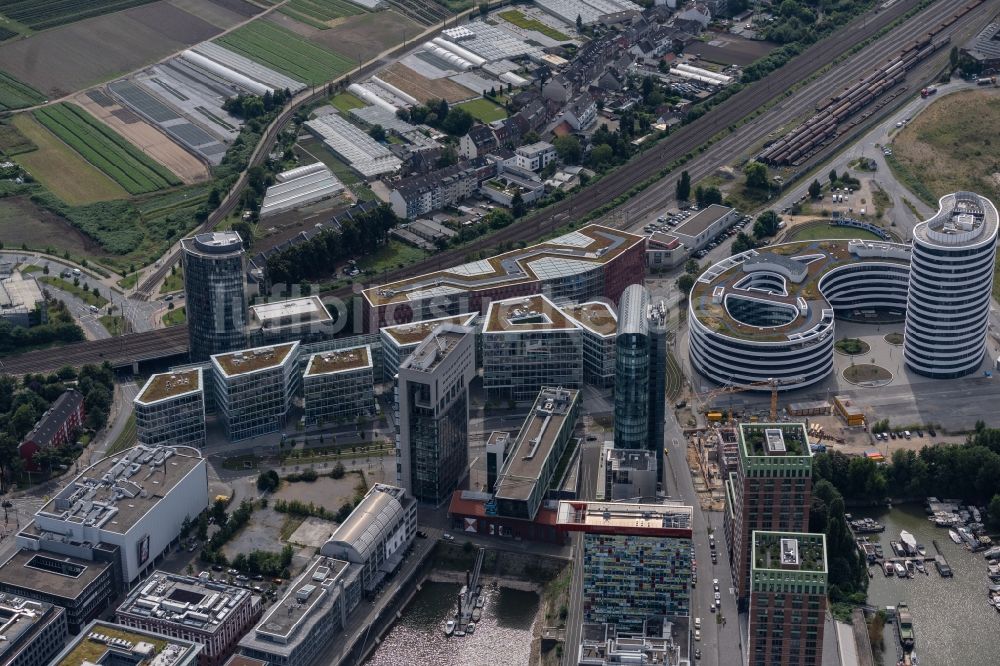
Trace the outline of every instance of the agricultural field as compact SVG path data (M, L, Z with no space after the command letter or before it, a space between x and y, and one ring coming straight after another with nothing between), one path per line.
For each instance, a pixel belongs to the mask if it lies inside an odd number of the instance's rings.
M409 42L414 40L425 28L421 25L394 10L385 10L374 12L369 12L337 20L331 29L319 29L294 20L282 13L273 13L267 17L269 21L294 33L313 43L338 53L349 54L354 58L352 64L356 66L358 58L363 62L373 58L384 51L403 42L404 38Z
M282 13L296 20L321 30L329 29L328 22L341 18L366 13L363 8L346 0L290 0L278 10Z
M485 123L489 123L494 121L503 119L507 117L505 109L489 100L484 98L480 98L455 105L467 111L474 117Z
M516 10L510 10L498 13L500 18L518 27L528 30L532 30L558 41L569 41L571 38L567 35L544 23L533 18L529 18L521 12Z
M143 153L121 136L76 105L67 103L46 107L34 112L35 119L81 155L85 159L116 181L130 194L134 195L147 193L180 184L180 180L168 170Z
M194 44L217 36L223 29L168 2L155 2L80 22L49 29L24 38L0 43L0 70L39 91L50 99L70 94L147 65Z
M262 8L245 0L167 0L174 6L198 17L221 29L227 29L261 12Z
M468 89L446 78L432 79L423 76L409 67L397 62L378 73L381 79L399 88L423 103L433 99L444 99L451 104L479 96Z
M256 20L220 38L217 42L235 52L252 59L292 78L314 85L322 84L351 70L355 63L349 58L304 40L298 35L267 20Z
M0 0L0 13L10 19L37 31L43 30L101 15L123 10L152 2L154 0L74 0L70 2L63 0Z
M30 114L18 114L12 119L13 126L23 137L38 149L16 155L15 160L25 168L28 172L61 200L71 205L81 205L125 197L129 194L118 184L80 156L65 143L43 127ZM5 241L9 236L4 235Z
M29 139L14 125L10 121L0 122L0 151L4 156L11 157L20 154L37 150L38 146Z
M977 192L995 201L1000 197L1000 145L992 145L993 140L1000 143L995 134L982 130L1000 125L1000 90L972 90L944 96L929 106L902 129L893 140L893 159L887 160L899 179L928 204L936 209L938 198L948 193L963 190Z
M0 73L0 111L22 108L35 105L46 101L44 95L30 86L1 71Z

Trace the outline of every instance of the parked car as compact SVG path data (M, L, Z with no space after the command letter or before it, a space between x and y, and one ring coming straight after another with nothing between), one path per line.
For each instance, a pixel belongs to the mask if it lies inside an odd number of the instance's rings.
M453 536L448 533L442 533L442 538L447 541L454 541L455 539Z
M427 533L421 530L416 531L416 536L419 538L427 538Z

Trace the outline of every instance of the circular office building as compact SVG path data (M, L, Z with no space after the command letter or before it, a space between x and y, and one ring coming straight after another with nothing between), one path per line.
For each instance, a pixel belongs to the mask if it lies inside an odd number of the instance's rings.
M715 264L699 277L689 298L690 356L694 369L717 384L744 386L758 384L763 391L773 379L781 391L801 388L822 380L832 372L835 340L834 326L837 316L863 320L870 312L902 317L906 308L910 250L906 245L879 241L845 240L800 241L742 253Z
M994 205L987 199L971 192L959 192L941 197L938 212L930 219L917 225L914 230L904 343L904 353L908 369L922 375L935 378L955 378L975 372L981 364L986 348L986 341L998 230L998 213Z

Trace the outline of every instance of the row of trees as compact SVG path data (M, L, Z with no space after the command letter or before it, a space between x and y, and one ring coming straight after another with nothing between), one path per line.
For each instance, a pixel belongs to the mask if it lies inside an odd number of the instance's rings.
M396 115L402 120L416 124L425 124L445 132L454 137L460 137L466 134L475 122L473 117L467 110L457 107L451 107L446 100L442 99L429 100L425 105L415 106L409 109L404 108L397 110Z
M232 115L247 120L261 117L274 110L279 109L284 106L285 102L291 100L292 94L288 88L284 90L275 90L273 94L269 91L262 96L257 95L240 93L236 96L227 99L223 104L223 109Z
M829 593L832 602L848 601L864 604L868 582L866 562L856 546L845 516L846 507L843 496L834 485L824 478L814 482L810 509L809 532L826 534Z
M14 325L7 319L0 320L0 355L15 352L24 351L31 348L56 343L70 343L84 340L84 334L81 328L74 322L65 305L62 301L48 300L47 305L49 319L47 323L26 327Z
M353 219L341 219L340 231L325 229L311 239L272 255L267 261L267 273L271 282L292 284L329 275L337 262L353 256L371 253L387 242L389 230L397 223L397 219L388 205L382 204L364 213L355 215Z

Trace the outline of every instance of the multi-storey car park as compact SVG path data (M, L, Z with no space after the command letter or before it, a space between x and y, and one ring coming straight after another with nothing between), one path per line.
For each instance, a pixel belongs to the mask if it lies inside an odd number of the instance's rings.
M491 301L527 296L542 293L553 300L582 302L602 297L616 302L625 287L642 280L645 274L645 238L599 225L589 225L580 229L538 244L458 266L369 288L362 292L363 315L367 330L465 312L485 313Z
M780 391L804 387L825 378L833 369L835 316L860 319L879 310L902 318L906 309L910 269L910 248L903 244L855 240L799 241L741 253L715 264L699 277L689 298L690 358L696 370L715 383L739 385L764 384L776 379Z
M938 212L914 228L904 344L904 353L907 365L915 373L936 378L952 378L970 374L978 369L985 353L998 230L998 212L991 201L972 192L957 192L940 198Z

